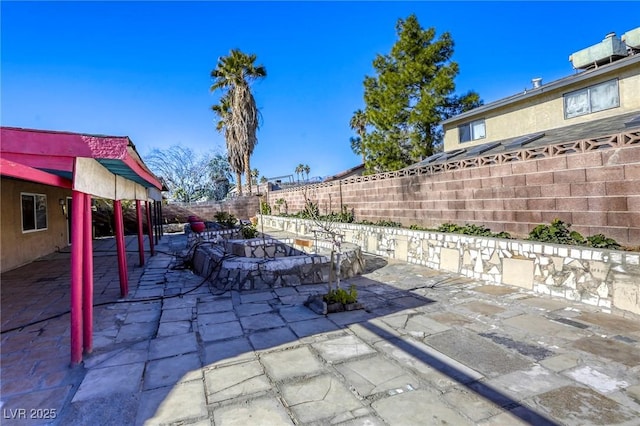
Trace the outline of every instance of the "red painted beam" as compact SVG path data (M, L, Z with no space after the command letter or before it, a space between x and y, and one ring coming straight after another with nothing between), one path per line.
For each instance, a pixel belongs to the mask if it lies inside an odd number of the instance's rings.
M162 185L156 177L143 167L131 157L127 156L128 157L122 159L123 162L133 170L136 174L155 187L160 190L162 189Z
M126 250L125 251L124 232L122 205L121 200L114 200L115 234L117 251L119 274L121 297L126 297L128 293L128 284Z
M2 142L1 153L10 152L49 156L87 157L92 158L124 158L127 154L127 148L130 142L129 137L97 136L68 132L46 131L42 130L1 127L0 132Z
M71 325L70 343L71 347L71 365L77 365L82 361L83 315L83 248L84 216L83 212L85 195L77 191L72 191L72 221L71 225L72 231L71 262L71 311L70 315Z
M30 167L27 165L18 163L4 157L4 153L3 156L0 160L0 175L30 181L63 188L70 189L72 188L72 184L71 180Z
M83 345L84 353L89 354L92 352L93 338L93 283L94 285L93 269L92 216L91 199L91 195L85 194L84 201L83 252Z
M128 137L102 136L63 132L48 131L7 127L0 127L0 138L2 142L0 149L3 157L11 159L9 155L31 156L37 157L24 164L50 169L72 171L72 165L66 163L66 168L58 168L63 166L54 164L58 157L70 158L72 163L74 157L85 157L97 159L114 159L121 160L143 179L158 189L162 188L161 184L144 164L137 153L133 144ZM20 163L24 162L13 160Z
M138 246L140 266L143 266L145 261L144 248L143 222L141 204L141 200L136 200L135 203L136 207L137 227L137 232Z
M147 231L149 240L150 251L150 255L153 256L155 255L154 242L154 236L152 223L151 216L151 207L152 203L147 201L146 204Z

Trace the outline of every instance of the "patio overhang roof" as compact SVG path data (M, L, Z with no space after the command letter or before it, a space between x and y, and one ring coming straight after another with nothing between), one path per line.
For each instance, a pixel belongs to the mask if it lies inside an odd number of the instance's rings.
M2 144L0 148L2 158L14 164L38 170L49 175L54 175L66 181L71 181L75 190L78 182L94 179L106 179L107 183L113 185L113 176L138 185L153 194L152 199L162 190L162 183L147 167L138 154L134 145L128 137L107 136L6 127L1 127ZM78 176L79 173L87 174L87 170L96 168L78 168L79 160L93 160L102 166L107 173L101 173L96 176ZM104 193L91 193L91 184L77 189L96 196L107 197L111 190ZM58 186L55 179L49 179L50 184ZM22 173L23 178L30 177L30 173ZM142 199L138 189L136 199ZM1 175L5 175L5 164Z

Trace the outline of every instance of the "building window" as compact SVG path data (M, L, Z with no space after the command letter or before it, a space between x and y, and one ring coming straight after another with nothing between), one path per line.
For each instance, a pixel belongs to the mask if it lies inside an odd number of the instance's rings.
M39 194L21 193L22 226L23 232L30 232L48 229L47 228L47 200L46 195Z
M588 87L583 89L568 93L564 95L564 107L566 119L588 114L612 108L619 107L619 98L618 81L616 79Z
M459 138L460 142L466 142L479 139L482 139L486 137L485 124L484 118L483 120L479 120L464 124L458 127L459 134Z

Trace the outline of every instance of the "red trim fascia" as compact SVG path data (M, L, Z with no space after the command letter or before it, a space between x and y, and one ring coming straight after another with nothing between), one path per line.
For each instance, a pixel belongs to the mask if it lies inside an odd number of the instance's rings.
M38 169L42 169L57 170L72 173L73 171L73 167L74 157L45 156L17 153L2 153L2 158L6 159L25 166Z
M3 176L11 177L33 182L59 187L68 189L72 189L72 182L69 180L59 176L39 170L33 168L25 165L14 162L4 158L0 158L0 174Z
M148 172L137 162L130 156L125 157L121 160L129 167L139 176L161 191L162 185L159 181L155 176Z
M127 148L130 142L128 137L97 136L72 133L1 127L0 132L2 143L0 149L1 153L17 153L48 156L101 158L122 159L127 153Z

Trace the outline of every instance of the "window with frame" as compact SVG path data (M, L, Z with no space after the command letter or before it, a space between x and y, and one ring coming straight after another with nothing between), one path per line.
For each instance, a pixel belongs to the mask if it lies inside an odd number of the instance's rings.
M618 80L614 79L605 82L572 92L564 94L564 101L565 119L571 118L613 108L620 106L618 84Z
M474 140L482 139L486 137L485 121L483 118L482 120L478 120L458 126L459 136L459 142L466 142Z
M47 196L42 194L21 193L22 230L24 232L31 232L35 231L46 230L48 225L47 214Z

